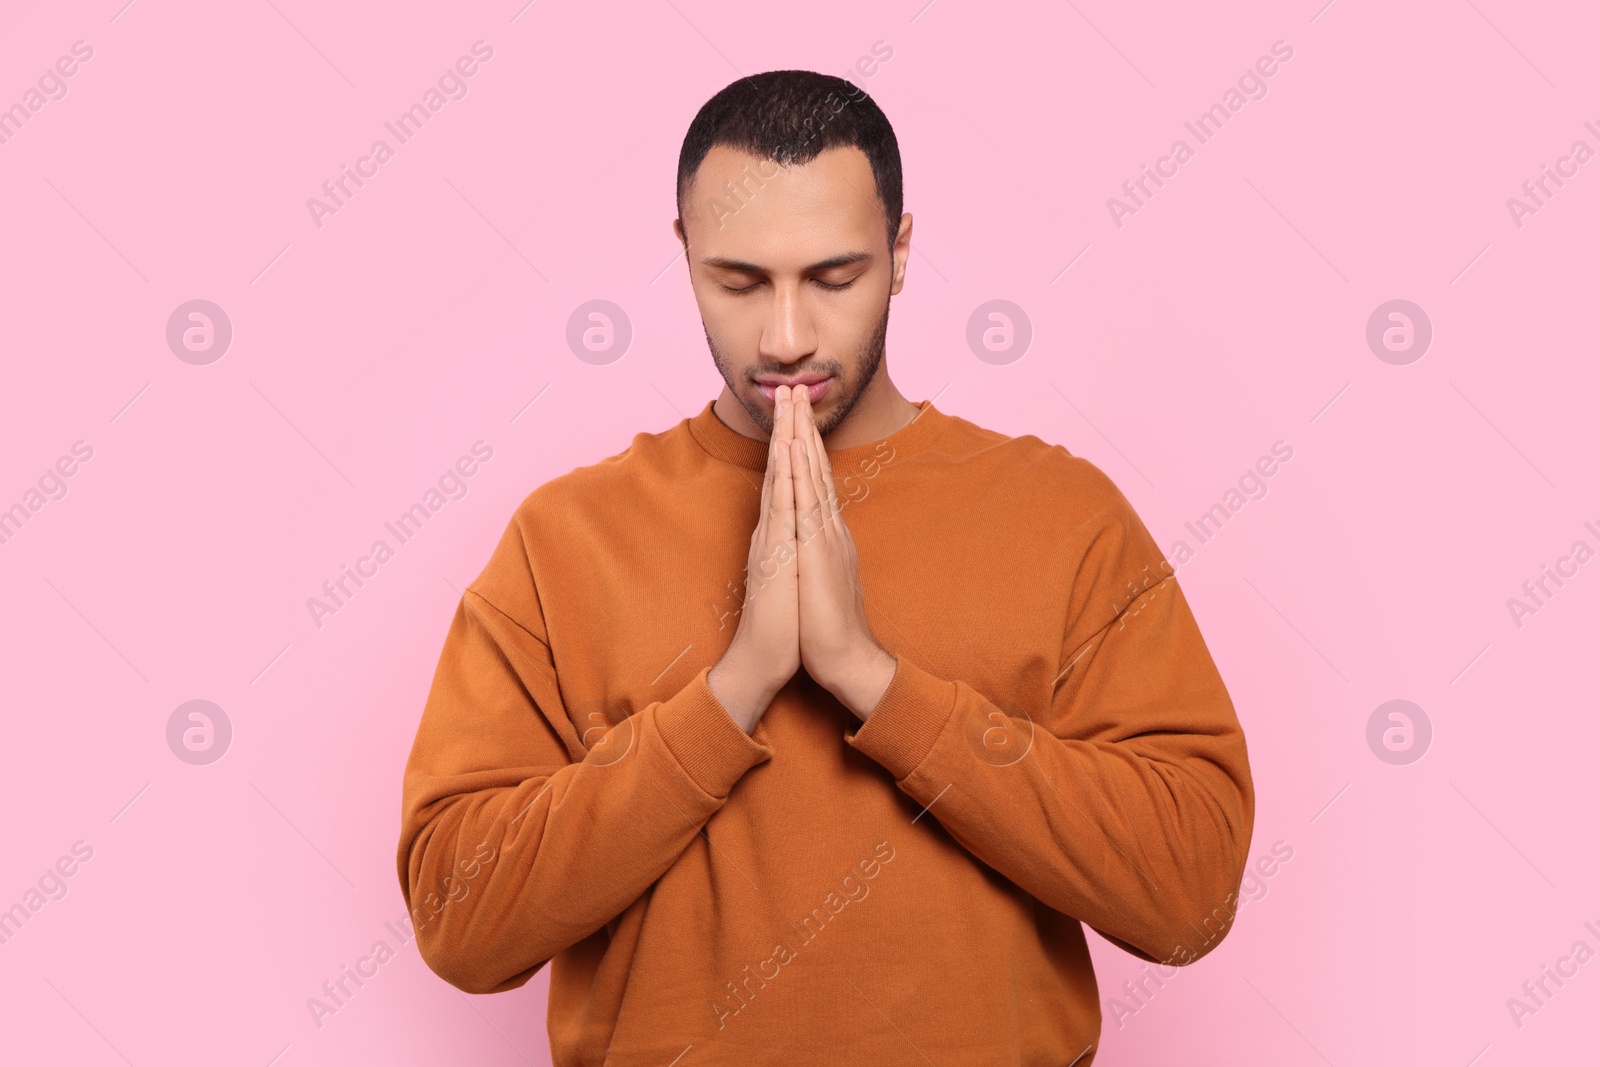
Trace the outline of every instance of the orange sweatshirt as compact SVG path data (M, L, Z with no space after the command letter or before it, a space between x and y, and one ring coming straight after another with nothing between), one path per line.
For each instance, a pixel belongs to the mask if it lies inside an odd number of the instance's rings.
M1125 497L1096 466L1032 435L1010 438L923 403L912 423L876 444L828 450L875 636L897 661L891 684L864 723L800 670L748 736L713 697L706 678L735 633L768 445L732 431L707 407L662 433L638 433L624 452L551 480L527 495L452 620L405 772L398 872L424 959L445 980L470 993L511 990L551 963L548 1027L556 1067L802 1064L1091 1065L1102 1022L1083 923L1145 960L1181 966L1212 949L1232 923L1252 829L1254 800L1243 735L1229 697L1173 572Z

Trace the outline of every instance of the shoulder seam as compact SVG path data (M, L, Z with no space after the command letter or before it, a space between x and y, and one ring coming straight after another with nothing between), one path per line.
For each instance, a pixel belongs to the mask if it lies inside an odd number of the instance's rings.
M533 633L519 621L475 589L471 584L464 591L463 598L468 593L493 610L496 614L510 623L532 640L548 650L550 647L548 642Z
M1066 659L1076 663L1079 651L1098 638L1127 613L1129 609L1155 591L1160 589L1168 583L1176 581L1176 572L1162 576L1156 583L1147 587L1125 605L1109 620L1080 643Z

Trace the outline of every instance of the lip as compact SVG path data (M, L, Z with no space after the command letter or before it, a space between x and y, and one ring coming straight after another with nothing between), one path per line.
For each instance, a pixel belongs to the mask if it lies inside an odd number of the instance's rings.
M809 401L814 404L826 394L830 388L833 380L831 376L820 376L810 375L790 380L782 379L757 380L756 387L768 404L775 404L775 390L778 385L805 386L808 394Z

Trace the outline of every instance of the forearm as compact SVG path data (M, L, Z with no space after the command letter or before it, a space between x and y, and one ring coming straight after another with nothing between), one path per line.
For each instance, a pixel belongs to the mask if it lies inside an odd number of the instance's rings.
M715 701L701 673L678 694L613 726L583 760L544 774L514 767L438 779L409 767L405 784L407 825L400 872L422 955L438 974L468 992L495 992L520 985L554 954L588 936L637 900L680 856L746 770L772 753L748 736Z
M901 659L893 687L849 742L885 765L901 790L925 805L958 843L1047 906L1162 959L1172 955L1177 945L1203 946L1218 923L1217 908L1230 920L1248 846L1253 807L1241 736L1157 733L1116 742L1062 739L1037 722L1011 716L965 683L945 681ZM1227 699L1221 692L1195 699Z

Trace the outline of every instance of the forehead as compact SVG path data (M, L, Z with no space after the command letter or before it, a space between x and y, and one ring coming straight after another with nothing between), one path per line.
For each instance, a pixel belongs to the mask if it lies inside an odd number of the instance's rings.
M683 222L693 252L699 257L719 255L772 266L810 263L844 251L875 248L881 241L885 220L866 153L854 146L832 146L804 165L782 166L721 144L712 148L696 173L683 204Z

